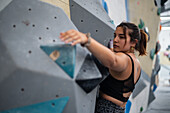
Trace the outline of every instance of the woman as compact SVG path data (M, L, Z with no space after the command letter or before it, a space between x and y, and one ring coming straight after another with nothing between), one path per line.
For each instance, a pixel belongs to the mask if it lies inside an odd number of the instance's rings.
M72 45L75 45L79 43L83 46L87 47L88 50L105 66L109 69L109 75L100 85L100 95L96 103L96 113L124 113L126 103L136 84L140 76L141 69L140 64L136 57L135 56L134 52L136 49L139 53L139 55L146 55L146 49L147 37L146 33L142 30L139 30L137 26L135 24L122 22L120 25L118 25L114 34L113 47L113 51L112 51L106 47L96 41L88 35L82 33L74 30L70 30L64 33L60 33L60 39L64 41L67 43L72 42Z

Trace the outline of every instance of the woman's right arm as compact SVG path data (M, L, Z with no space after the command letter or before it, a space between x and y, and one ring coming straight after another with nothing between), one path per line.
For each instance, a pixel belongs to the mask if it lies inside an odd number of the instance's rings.
M122 72L128 65L128 59L126 55L122 53L117 53L113 52L109 49L92 38L90 38L90 43L87 47L88 50L100 61L101 61L101 63L107 67L112 70L114 70L118 72ZM87 42L88 40L87 36L85 34L75 30L70 30L68 31L60 34L60 39L64 41L65 41L65 43L73 42L72 44L73 46L79 43L82 44Z

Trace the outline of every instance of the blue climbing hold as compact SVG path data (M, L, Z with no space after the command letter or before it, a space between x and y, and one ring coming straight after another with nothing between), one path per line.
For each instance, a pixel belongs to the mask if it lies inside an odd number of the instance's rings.
M112 20L109 21L111 22L109 23L114 24L114 21Z
M130 113L131 103L131 101L129 99L126 104L126 106L125 113Z
M153 92L157 89L157 85L155 83L153 86Z
M31 105L18 108L15 108L13 109L0 112L1 113L62 113L69 99L69 97L64 97L60 98L44 102L40 103L34 104Z
M74 77L75 61L76 57L75 59L76 55L76 46L72 46L69 44L60 44L62 45L48 46L40 46L41 49L56 63L72 78Z
M102 0L102 4L106 12L108 13L108 7L106 2L104 1L106 0Z

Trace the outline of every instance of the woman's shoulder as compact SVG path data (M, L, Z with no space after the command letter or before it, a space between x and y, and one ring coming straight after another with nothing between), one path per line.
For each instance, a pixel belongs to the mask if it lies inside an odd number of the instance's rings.
M119 52L114 53L118 56L122 57L126 57L130 54L127 53L121 52Z
M141 69L141 65L139 59L134 55L136 54L130 54L131 58L132 57L134 64L134 66L138 69L136 70L141 70L140 67Z
M122 61L124 62L122 63L127 63L129 66L129 64L131 61L132 59L133 63L136 58L132 55L134 54L129 53L119 52L115 54L119 57L121 58L118 58Z

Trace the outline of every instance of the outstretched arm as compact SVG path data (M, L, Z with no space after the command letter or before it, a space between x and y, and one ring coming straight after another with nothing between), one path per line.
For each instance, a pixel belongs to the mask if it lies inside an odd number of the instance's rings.
M101 61L101 63L110 69L113 70L120 72L124 70L127 67L128 63L127 56L125 54L121 53L117 53L113 52L109 49L98 42L92 38L91 37L91 41L89 46L87 46L87 48L97 59ZM85 34L75 30L69 30L69 31L62 33L60 33L60 39L66 43L72 42L72 45L75 45L79 43L82 44L86 43L88 40Z

